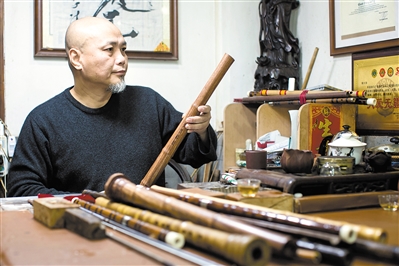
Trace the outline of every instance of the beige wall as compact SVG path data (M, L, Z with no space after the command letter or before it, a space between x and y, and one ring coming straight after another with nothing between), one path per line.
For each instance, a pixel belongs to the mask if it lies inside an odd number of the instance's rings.
M217 129L221 128L224 107L238 97L244 97L248 91L253 89L253 77L256 66L255 60L259 53L258 36L259 26L258 7L259 1L226 1L219 0L207 1L185 0L178 2L179 60L174 62L158 61L130 60L128 73L126 79L129 84L138 84L150 86L159 92L180 110L186 111L199 93L224 54L228 53L235 58L235 62L209 101L213 109L212 125ZM28 112L38 105L72 84L72 77L64 59L33 58L34 30L34 0L5 0L5 33L4 38L5 60L5 89L6 121L12 133L17 135ZM347 55L331 57L329 53L329 35L328 0L315 0L311 1L300 1L300 6L291 16L291 29L300 42L301 51L302 79L305 75L315 47L319 47L319 51L308 86L327 84L344 89L351 89L351 56Z

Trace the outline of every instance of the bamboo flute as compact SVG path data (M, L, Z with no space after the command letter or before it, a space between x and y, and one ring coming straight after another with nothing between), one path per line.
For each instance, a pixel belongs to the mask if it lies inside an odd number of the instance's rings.
M166 243L150 237L129 228L89 210L82 207L79 208L84 211L94 216L101 220L101 224L106 227L124 235L125 235L161 250L180 258L198 265L213 265L217 266L220 265L213 261L192 253L181 249L177 249L170 245L166 244ZM149 256L163 265L172 265L161 257L157 255L152 253L152 257L147 250L131 243L124 238L118 237L112 232L107 230L105 230L106 236L146 256Z
M385 229L354 224L312 216L294 213L292 212L274 209L238 202L234 202L229 200L221 199L184 191L170 189L153 185L150 189L164 195L180 199L186 202L219 212L252 218L265 219L269 221L275 221L284 224L288 224L324 232L338 234L343 241L349 243L353 243L356 241L357 237L378 242L382 242L386 240L386 234Z
M187 117L195 115L198 113L198 107L207 103L212 94L234 61L234 60L229 54L225 54L217 67L188 111L184 116L182 120L167 143L166 144L157 158L149 170L140 183L140 185L149 187L155 183L159 176L161 174L183 140L187 133L185 126Z
M105 192L108 198L114 201L129 203L145 208L158 213L167 215L182 220L188 220L197 224L232 233L247 234L255 235L262 239L267 241L275 253L289 258L294 256L296 247L291 237L254 226L249 225L230 218L225 215L193 205L151 190L143 186L137 186L131 182L121 173L115 173L109 177L105 185Z
M296 236L298 239L296 242L298 249L304 249L311 250L312 252L320 255L320 262L324 262L333 263L339 265L349 265L353 259L353 255L348 248L338 247L337 245L341 242L338 236L326 233L294 226L286 225L274 222L269 222L265 220L244 217L238 216L234 216L238 219L257 226ZM332 245L324 244L325 241Z
M256 226L273 230L292 235L320 240L324 242L327 242L333 245L338 245L341 241L338 235L329 233L312 230L297 226L274 222L268 221L264 219L259 219L240 216L230 214L230 216L242 221Z
M328 99L314 99L306 100L305 103L324 103L343 104L349 104L368 105L375 106L377 102L378 101L374 98L332 98ZM292 100L290 101L284 101L268 102L269 105L300 105L305 104L298 100Z
M342 95L350 97L365 97L367 98L369 96L366 90L352 91L346 91L342 90L336 91L324 91L318 90L310 91L306 90L302 91L296 90L292 91L284 90L278 90L262 89L264 90L256 91L250 91L247 93L248 97L259 96L277 96L298 95L304 94L309 95L313 94L320 95L327 94L327 95L332 93L340 95ZM323 98L327 98L329 97L325 97Z
M251 235L237 234L231 234L224 231L218 230L203 226L198 225L188 221L184 221L137 208L125 204L114 202L102 197L95 199L98 205L135 218L182 234L185 238L186 242L214 253L223 256L223 257L240 265L252 265L265 264L269 261L270 253L266 243ZM264 256L255 258L251 255L255 253L261 254Z
M247 258L248 255L242 254L244 251L250 254L252 249L248 250L245 246L247 241L243 235L236 237L229 233L220 230L216 230L189 222L183 221L130 206L125 204L114 202L99 196L96 200L96 204L136 218L183 234L187 242L223 256L228 259L232 259L231 253L238 257L235 259L237 263L241 260L243 265L254 265L254 263L249 261L243 261L242 258ZM318 263L322 260L332 260L336 262L340 261L342 265L346 265L350 259L347 253L344 249L318 244L311 249L304 253L298 250L295 258L308 262ZM318 238L327 241L334 242L339 241L338 236L328 235L324 233L325 236ZM288 231L286 225L282 231L286 233L292 233L292 226ZM321 233L313 231L304 236L314 236ZM236 247L236 250L232 253L230 245L241 245ZM295 242L299 245L303 247L307 241ZM300 228L294 228L295 232L304 231ZM266 221L254 220L265 223ZM235 217L241 220L242 217ZM238 243L231 243L236 240ZM305 254L310 255L310 257L305 256ZM278 224L273 223L275 227Z
M82 207L100 215L118 223L140 232L155 239L157 239L169 244L175 248L181 248L185 245L185 240L183 235L179 233L166 229L160 227L137 219L126 215L123 215L117 212L95 204L89 202L78 198L74 198L71 202L78 204Z
M327 92L323 93L301 94L297 95L293 94L270 96L261 96L243 97L242 100L243 103L253 103L268 102L287 101L296 100L300 100L300 102L305 103L307 99L308 100L313 99L319 99L340 98L347 98L354 97L348 92Z

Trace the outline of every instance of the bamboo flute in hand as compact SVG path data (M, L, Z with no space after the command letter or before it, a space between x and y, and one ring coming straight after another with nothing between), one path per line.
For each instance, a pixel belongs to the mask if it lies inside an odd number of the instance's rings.
M95 201L98 205L117 212L160 227L180 233L185 237L186 242L192 245L222 256L227 259L241 265L256 265L260 262L265 263L269 260L270 253L263 241L259 241L258 238L251 235L239 234L233 234L203 226L194 223L173 218L130 206L122 203L113 202L103 197L98 197ZM260 250L259 254L263 254L263 258L259 257L254 260L252 254Z
M187 133L185 126L187 117L197 115L199 106L206 104L209 99L227 71L234 61L234 60L229 54L225 54L221 61L204 87L194 102L191 106L189 110L184 116L182 120L165 146L145 176L140 183L141 185L149 187L155 183L159 176L161 174L183 140Z

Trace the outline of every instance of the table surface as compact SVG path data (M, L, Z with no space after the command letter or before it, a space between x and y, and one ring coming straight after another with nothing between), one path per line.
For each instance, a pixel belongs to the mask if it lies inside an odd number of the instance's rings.
M0 211L0 265L30 265L34 264L47 265L122 265L128 264L141 265L161 265L154 260L109 239L90 241L65 229L50 229L35 220L31 210L27 206L18 210ZM399 211L393 212L384 211L380 208L369 208L363 209L317 213L311 215L329 219L382 228L388 232L387 244L399 246ZM194 264L136 240L131 240L133 244L146 249L176 265L194 265ZM209 254L209 252L196 250L188 247L184 249L206 258L218 264L229 265L223 259ZM379 261L356 257L351 265L390 265ZM273 257L269 265L301 265L300 263ZM301 264L309 265L309 262Z

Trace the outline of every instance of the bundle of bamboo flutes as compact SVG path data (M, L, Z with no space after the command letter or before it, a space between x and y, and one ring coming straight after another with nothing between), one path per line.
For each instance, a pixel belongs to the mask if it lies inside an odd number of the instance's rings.
M235 102L241 102L245 104L252 103L268 103L272 105L283 105L287 104L294 105L301 105L307 103L332 103L347 104L370 105L375 106L377 103L377 99L368 96L366 91L313 91L303 90L299 91L277 90L262 90L258 91L252 91L248 92L248 97L234 99Z
M147 221L157 221L158 225L173 229L166 220L178 219L190 222L177 222L185 225L183 229L176 226L175 230L184 234L188 242L199 244L204 241L200 246L207 247L209 252L215 252L241 265L255 265L267 262L268 252L260 247L267 248L260 243L268 243L274 255L292 259L305 259L302 251L307 251L309 256L313 263L325 262L340 265L350 265L355 254L362 255L371 253L377 260L396 261L399 257L399 251L397 247L382 244L385 232L382 228L376 228L318 218L241 203L235 203L230 201L179 191L153 186L147 188L133 184L122 174L117 173L110 177L105 186L105 193L111 201L98 204L110 207L117 202L124 202L157 213L156 218L148 218ZM228 237L220 237L223 233L208 233L217 230L237 235L238 242ZM133 212L128 215L141 219L148 211ZM252 236L250 241L241 241L245 236ZM172 218L160 218L159 214L171 217ZM126 208L120 207L119 212Z

